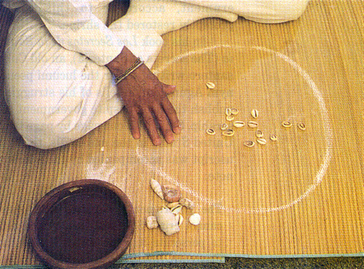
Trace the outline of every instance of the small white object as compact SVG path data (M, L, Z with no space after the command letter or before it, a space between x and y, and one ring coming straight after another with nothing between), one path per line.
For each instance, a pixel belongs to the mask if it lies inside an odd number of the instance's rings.
M192 214L189 218L189 222L194 225L199 225L201 220L201 216L197 213Z

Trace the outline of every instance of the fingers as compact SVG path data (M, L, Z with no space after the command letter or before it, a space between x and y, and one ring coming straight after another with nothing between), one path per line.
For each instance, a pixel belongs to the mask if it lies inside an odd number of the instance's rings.
M173 132L177 134L180 134L181 130L181 128L179 120L177 116L177 114L173 106L169 100L167 99L169 98L165 98L162 102L162 106L164 111L168 118L169 122L169 123L172 127Z
M174 92L176 88L177 87L173 85L169 85L162 83L163 90L166 94L170 94Z
M137 110L133 108L127 108L129 116L129 120L131 129L131 132L134 139L139 139L140 137L139 120L139 116Z
M172 143L174 140L174 136L171 128L170 123L165 112L161 106L155 106L153 109L154 114L158 122L162 133L167 143Z
M145 109L142 111L142 115L144 123L147 129L151 140L154 145L160 145L161 143L161 142L156 126L154 118L150 110L149 109Z

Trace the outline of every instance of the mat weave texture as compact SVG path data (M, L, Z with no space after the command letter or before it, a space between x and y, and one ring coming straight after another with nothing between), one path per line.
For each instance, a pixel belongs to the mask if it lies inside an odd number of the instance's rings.
M235 24L216 19L206 19L164 36L165 44L154 66L153 70L163 82L177 85L177 91L170 96L182 123L183 130L172 145L153 146L144 129L140 141L131 138L125 110L84 137L69 145L46 151L25 146L11 123L9 113L2 98L0 116L0 241L0 265L38 265L27 238L26 229L29 215L38 200L49 191L60 184L83 178L101 178L116 185L126 192L134 205L136 216L136 232L126 257L132 259L150 259L151 255L157 254L168 260L174 260L173 254L180 254L182 260L201 255L201 259L220 259L215 257L281 257L360 256L364 251L363 171L364 71L364 5L362 1L315 1L311 2L303 16L295 22L273 25L259 24L240 19ZM147 230L144 218L157 212L164 203L150 190L149 181L152 177L163 184L174 184L180 187L184 196L196 202L197 206L194 210L182 210L185 218L197 211L202 217L201 225L194 226L185 221L178 234L167 237L159 229ZM253 148L244 147L243 142L249 140L256 141L255 128L234 128L235 136L227 137L221 135L220 124L226 122L225 111L228 107L240 110L235 120L249 121L255 120L267 141L266 145L256 144ZM282 121L292 121L292 128L282 128ZM258 119L253 119L250 113L253 108L259 111ZM209 128L215 129L217 135L211 136L204 131ZM217 86L211 90L204 85L210 80ZM302 132L296 125L302 121L307 128ZM270 134L277 135L278 141L270 141Z

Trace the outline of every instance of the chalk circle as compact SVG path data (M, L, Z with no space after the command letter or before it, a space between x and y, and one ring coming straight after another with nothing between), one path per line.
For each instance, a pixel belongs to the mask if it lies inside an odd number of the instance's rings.
M290 58L284 54L262 47L250 47L226 45L217 45L182 54L165 63L160 67L153 70L156 75L161 75L167 68L181 60L186 60L188 57L201 55L224 49L247 50L268 54L273 58L283 60L284 63L288 64L289 68L293 69L308 86L310 96L314 97L318 104L318 112L322 127L322 138L324 142L322 160L319 166L316 162L315 170L310 173L314 177L311 182L301 187L300 194L292 190L284 204L271 206L245 207L236 208L223 203L222 198L218 200L203 196L200 192L189 186L167 173L165 168L161 168L151 158L151 154L143 152L142 148L137 148L137 156L141 162L154 172L166 180L181 187L183 191L187 192L197 200L201 202L228 212L239 213L264 213L284 210L300 202L310 194L320 185L329 166L332 154L333 136L328 112L322 95L315 83L306 71ZM186 144L185 146L190 146L192 150L200 143L205 143L200 140L197 144L191 145ZM247 198L252 200L250 204L254 204L254 198ZM295 120L295 117L299 118L299 115L291 115ZM207 142L211 143L216 146L216 142ZM272 199L267 197L268 202ZM306 167L313 167L307 164ZM269 105L269 100L265 100ZM235 102L232 98L231 102ZM234 164L236 168L240 168ZM274 80L274 73L272 78ZM248 171L243 172L248 173ZM238 187L243 188L243 186Z

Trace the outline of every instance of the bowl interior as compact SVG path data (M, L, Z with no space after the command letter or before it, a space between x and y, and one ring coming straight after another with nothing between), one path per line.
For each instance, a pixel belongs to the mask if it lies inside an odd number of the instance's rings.
M115 255L110 255L119 249L128 231L130 238L130 226L134 225L130 220L130 210L131 204L125 202L125 197L122 197L103 182L95 181L79 181L80 184L72 184L63 186L48 194L39 203L33 229L40 256L47 256L58 263L81 264L93 263L103 259L109 255L111 259L115 259ZM119 250L120 256L124 253L128 244Z

